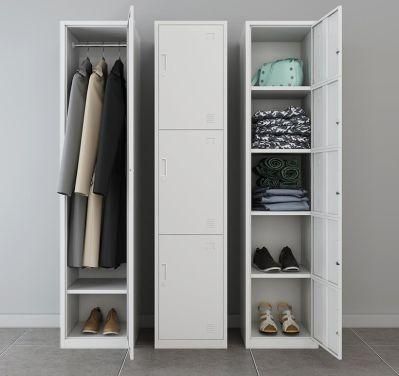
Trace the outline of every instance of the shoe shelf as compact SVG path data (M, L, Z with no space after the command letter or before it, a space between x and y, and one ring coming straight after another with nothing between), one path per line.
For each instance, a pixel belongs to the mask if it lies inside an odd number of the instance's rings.
M127 348L127 327L126 322L120 322L121 329L119 335L103 335L101 329L98 334L85 334L81 332L85 322L80 320L73 328L65 340L65 348L102 348L106 349L117 348Z
M282 154L309 154L311 153L311 149L258 149L252 148L251 151L252 154L277 154L275 153Z
M127 287L126 278L80 278L75 281L72 284L67 290L67 294L127 294Z
M311 278L311 275L308 269L301 265L298 272L269 272L269 273L261 271L252 266L251 273L251 278L266 279L281 279L285 278L292 279L302 279Z
M318 344L313 340L309 332L303 324L299 322L298 324L300 328L300 333L295 335L284 334L281 329L281 325L277 322L278 329L278 333L273 335L268 335L260 332L258 328L259 326L258 322L252 322L252 325L250 341L251 348L262 348L285 349L306 348L313 349L318 348Z
M251 86L251 95L253 99L285 99L287 98L292 99L303 98L310 94L311 88L310 86Z
M251 215L254 216L311 216L312 212L310 211L251 211Z

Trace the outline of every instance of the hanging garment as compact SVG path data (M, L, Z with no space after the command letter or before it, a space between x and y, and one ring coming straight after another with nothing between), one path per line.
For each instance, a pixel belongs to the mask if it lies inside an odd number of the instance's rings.
M291 156L287 155L275 155L277 156L266 157L259 162L254 168L254 171L259 177L256 183L258 187L275 188L291 188L293 189L302 188L302 180L301 157L295 155Z
M84 244L83 260L82 267L99 267L99 256L100 246L101 232L102 210L102 206L103 198L101 195L97 195L93 193L93 186L91 186L88 198L87 212L86 219L85 239Z
M94 69L91 75L88 87L81 142L77 174L75 186L75 192L88 196L90 188L90 183L92 179L97 153L102 110L105 85L107 73L107 64L103 58Z
M84 247L86 220L87 203L88 199L87 197L79 194L73 194L71 200L71 211L69 220L68 243L68 252L67 263L69 267L75 267L80 268L82 266Z
M99 263L101 267L114 268L126 261L126 154L126 86L124 78L124 67L121 60L116 60L108 78L105 91L98 152L96 165L93 191L104 196L104 202L100 259Z
M74 190L78 163L82 132L83 122L89 78L92 72L92 64L87 57L82 63L79 68L73 76L71 86L69 98L68 109L64 142L57 189L58 193L71 196Z

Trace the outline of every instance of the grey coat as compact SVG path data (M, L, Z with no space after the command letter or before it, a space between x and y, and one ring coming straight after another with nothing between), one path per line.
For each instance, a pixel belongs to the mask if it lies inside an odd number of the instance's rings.
M57 189L58 193L71 196L74 190L80 149L83 122L89 78L92 72L92 64L87 57L82 63L74 75L72 81L70 93L66 125L66 130L64 143Z

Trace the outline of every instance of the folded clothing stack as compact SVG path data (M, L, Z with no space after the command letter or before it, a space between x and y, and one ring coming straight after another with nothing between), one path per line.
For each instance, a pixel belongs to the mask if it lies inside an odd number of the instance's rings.
M303 189L303 185L301 156L297 155L280 155L275 155L266 157L259 161L253 170L258 177L256 183L257 187L253 191L253 210L282 211L305 211L310 209L309 200L307 196L307 191Z
M252 117L252 148L257 148L264 149L268 148L273 149L306 149L310 148L310 132L311 126L309 118L301 107L295 107L291 106L284 110L280 111L276 110L256 111Z
M307 196L307 191L302 189L273 189L258 187L253 190L253 210L266 211L308 211L310 208L309 203L309 199Z

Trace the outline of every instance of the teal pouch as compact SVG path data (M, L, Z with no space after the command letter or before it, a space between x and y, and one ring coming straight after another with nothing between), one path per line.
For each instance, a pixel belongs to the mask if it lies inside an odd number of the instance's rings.
M262 66L252 78L252 86L301 86L303 83L303 61L295 58L290 58L262 64Z

